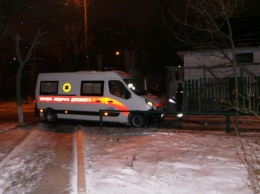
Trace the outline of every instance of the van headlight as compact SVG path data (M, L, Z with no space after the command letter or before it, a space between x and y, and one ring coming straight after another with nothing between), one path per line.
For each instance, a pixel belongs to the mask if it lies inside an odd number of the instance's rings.
M178 113L177 116L179 118L183 117L183 114L182 113Z
M157 109L156 105L152 102L146 99L145 100L149 108L155 110Z

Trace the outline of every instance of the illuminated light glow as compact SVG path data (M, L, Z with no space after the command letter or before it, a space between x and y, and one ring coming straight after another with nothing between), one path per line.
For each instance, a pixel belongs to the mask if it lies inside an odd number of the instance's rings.
M66 110L65 113L66 114L69 112Z
M90 98L81 98L77 97L75 98L74 96L72 99L71 97L71 102L92 102Z
M40 96L39 98L39 102L59 102L76 103L91 103L93 99L84 97L67 96ZM95 99L94 102L99 100L100 101L99 99Z
M123 77L129 77L129 74L124 72L121 74Z
M71 88L72 88L70 83L64 83L63 86L63 91L66 92L70 92Z
M147 103L151 108L153 104L152 103L152 102L148 101Z
M53 98L51 97L39 97L39 102L49 102L53 101Z
M173 99L169 99L169 102L176 104L176 103Z
M104 112L104 116L108 116L108 112Z
M179 118L183 116L183 114L181 113L176 115L178 116L176 117L180 117Z
M54 101L57 102L68 102L71 100L69 98L65 97L54 97Z
M107 97L84 97L66 96L39 96L39 102L59 103L63 103L80 104L99 104L103 103L104 104L114 108L114 110L122 110L127 111L129 110L124 104L120 102L115 99ZM123 114L127 116L130 113L128 112L123 112Z
M113 105L111 106L115 107L115 110L123 110L127 111L129 110L125 105L118 101L112 98L109 98L108 97L104 98L105 105L106 104L110 105L109 106ZM130 112L123 112L123 114L127 116L129 113ZM112 104L108 101L113 101L113 102Z
M40 112L43 113L43 109L40 109Z
M158 103L157 102L156 107L163 106L163 103Z

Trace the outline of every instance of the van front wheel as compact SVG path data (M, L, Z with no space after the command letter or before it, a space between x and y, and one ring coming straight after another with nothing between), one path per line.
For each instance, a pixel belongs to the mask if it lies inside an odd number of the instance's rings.
M135 114L130 117L130 121L132 126L137 128L144 127L146 122L146 118L142 115L140 114Z
M47 122L52 123L56 122L57 118L57 116L56 112L52 109L47 109L45 114L45 118Z

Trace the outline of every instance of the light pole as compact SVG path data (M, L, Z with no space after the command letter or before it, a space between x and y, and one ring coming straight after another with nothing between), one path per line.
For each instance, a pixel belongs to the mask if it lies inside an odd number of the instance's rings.
M87 13L88 0L84 0L84 31L85 47L85 66L86 70L89 70L88 57L88 47L87 38L88 40L87 33L88 35L87 30L88 26L87 23L88 25L87 18L88 20Z

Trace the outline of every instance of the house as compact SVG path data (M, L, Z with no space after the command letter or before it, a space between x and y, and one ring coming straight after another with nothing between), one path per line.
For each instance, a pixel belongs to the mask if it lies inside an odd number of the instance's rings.
M229 82L229 87L224 86L223 81L229 78L234 78L234 74L235 70L233 61L236 61L236 69L237 77L244 78L260 78L260 47L236 47L233 55L231 49L215 50L202 50L178 52L179 57L183 60L183 67L166 67L168 72L167 81L168 79L168 97L175 96L175 89L178 83L185 83L186 87L185 102L187 103L183 106L190 110L192 105L197 107L191 110L197 111L218 109L214 107L210 108L206 107L206 103L211 104L211 105L222 98L230 98L234 86L231 87ZM193 84L192 87L193 91L192 92L191 87L187 89L188 83L192 80ZM211 85L206 81L211 79ZM175 109L172 107L167 107L171 110ZM258 94L260 89L255 89ZM234 56L236 60L233 59Z
M178 55L183 59L184 65L183 72L184 70L184 80L198 79L203 78L219 78L234 77L234 70L232 50L230 49L227 49L219 51L217 50L195 51L191 51L179 52ZM234 56L236 60L237 64L237 76L242 77L249 77L253 76L255 77L260 76L260 47L241 47L234 50Z

